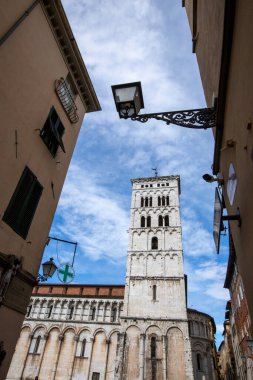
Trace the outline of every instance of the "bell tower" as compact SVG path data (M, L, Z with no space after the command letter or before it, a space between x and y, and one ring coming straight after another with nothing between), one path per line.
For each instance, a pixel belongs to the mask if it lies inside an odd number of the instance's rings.
M187 318L185 282L183 267L182 236L179 201L180 189L180 176L164 176L158 177L132 179L131 218L130 222L125 294L124 301L124 311L121 317L122 331L124 335L122 369L122 379L158 380L175 379L180 380L193 379L191 356ZM132 365L136 361L136 366Z

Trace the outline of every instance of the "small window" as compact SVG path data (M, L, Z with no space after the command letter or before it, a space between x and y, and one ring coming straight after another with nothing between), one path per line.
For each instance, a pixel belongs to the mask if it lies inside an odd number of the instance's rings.
M166 183L166 186L169 186L169 183Z
M156 358L156 337L152 337L151 340L151 359Z
M160 184L157 184L157 187L160 187Z
M199 353L197 353L197 368L200 372L202 369L202 361L201 354Z
M144 207L144 199L145 198L141 197L141 207Z
M151 216L148 216L147 219L147 227L151 227Z
M141 185L141 188L144 188L144 185Z
M169 226L169 217L167 214L164 218L164 222L165 226Z
M94 372L92 374L92 380L99 380L100 378L100 373Z
M163 195L162 200L162 205L165 206L165 197Z
M143 215L141 218L141 227L145 227L145 218Z
M150 187L153 187L153 184L150 184Z
M165 186L164 182L162 185L161 183L161 186Z
M45 144L52 155L54 157L56 155L59 145L65 154L65 150L64 145L62 139L65 129L59 118L59 117L54 107L52 107L50 111L47 119L43 127L40 132L40 135Z
M145 185L146 189L148 186L149 185Z
M149 200L147 196L145 199L145 207L148 207Z
M158 196L158 206L161 206L161 198L162 197Z
M151 245L152 249L153 250L157 250L158 248L158 238L156 237L152 237Z
M156 299L157 301L157 286L155 285L153 285L152 293L154 294L152 294L154 302Z
M43 188L35 176L27 166L24 170L16 188L11 198L7 208L3 216L3 221L7 224L19 235L23 238L26 238L35 213L38 203L42 193Z
M149 200L149 206L152 207L152 197L150 197Z
M41 338L41 336L38 336L36 339L34 347L33 354L37 354L39 349Z
M167 196L166 199L166 204L168 207L170 203L169 200L169 196Z
M162 215L159 215L158 220L158 226L163 226L163 219Z
M81 342L81 347L80 356L83 357L84 357L85 353L86 343L86 339L82 339L84 340Z

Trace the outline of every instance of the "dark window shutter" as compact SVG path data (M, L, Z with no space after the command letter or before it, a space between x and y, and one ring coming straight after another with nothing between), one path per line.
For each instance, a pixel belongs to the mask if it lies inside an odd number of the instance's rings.
M36 176L26 167L24 170L12 197L6 210L3 216L3 221L9 225L15 232L25 239L27 235L35 212L43 189L41 185L37 180Z

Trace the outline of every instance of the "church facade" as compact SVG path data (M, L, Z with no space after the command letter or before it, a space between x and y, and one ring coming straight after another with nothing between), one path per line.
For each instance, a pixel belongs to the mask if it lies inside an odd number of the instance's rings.
M187 286L183 268L182 238L179 206L180 180L178 176L161 177L143 178L132 180L131 216L127 262L126 285L39 285L35 288L7 378L7 380L16 379L54 379L119 380L184 380L201 379L212 380L217 378L214 341L215 325L213 319L208 315L186 307Z

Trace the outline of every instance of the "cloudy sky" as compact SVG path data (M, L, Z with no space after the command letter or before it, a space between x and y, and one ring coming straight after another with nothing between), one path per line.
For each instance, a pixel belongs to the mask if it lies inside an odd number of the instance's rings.
M115 108L110 85L141 80L146 113L206 107L195 55L191 51L191 36L185 9L181 7L181 0L127 0L123 2L116 0L63 0L63 4L101 105L102 111L86 115L71 163L50 235L79 242L75 264L75 283L124 284L131 196L130 178L153 176L152 168L157 167L159 176L180 174L182 191L181 198L181 208L185 270L188 275L188 306L210 314L215 318L218 332L216 343L220 343L225 304L229 294L223 288L227 258L226 238L222 238L220 256L216 255L212 234L214 186L203 181L202 175L211 171L213 152L213 139L211 131L190 130L153 121L146 124L118 119ZM71 248L51 242L46 250L45 258L58 253L62 262L68 261Z

